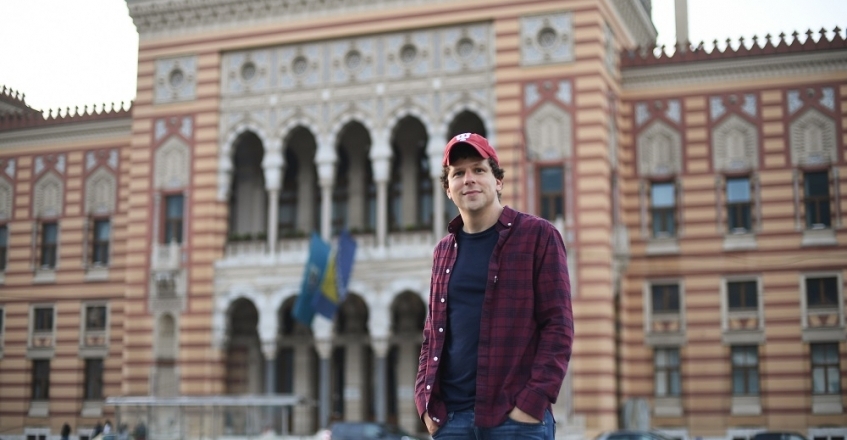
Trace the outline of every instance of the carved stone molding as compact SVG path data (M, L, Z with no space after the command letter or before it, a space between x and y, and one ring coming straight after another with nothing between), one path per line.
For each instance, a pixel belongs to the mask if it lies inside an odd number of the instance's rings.
M761 81L765 79L783 76L798 76L847 71L847 51L783 55L746 59L738 59L691 63L684 65L637 68L622 68L623 85L625 90L638 90L686 85L702 85L709 82L722 83L743 80L752 80Z
M312 17L384 10L388 8L400 8L410 6L444 2L448 0L335 0L313 1L289 0L127 0L129 12L141 36L185 33L207 29L250 25L273 22L296 22Z

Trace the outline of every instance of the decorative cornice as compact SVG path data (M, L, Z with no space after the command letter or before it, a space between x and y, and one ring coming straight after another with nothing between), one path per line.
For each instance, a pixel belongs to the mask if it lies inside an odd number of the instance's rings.
M648 45L623 51L621 55L621 69L651 66L668 65L725 59L747 58L751 57L805 52L847 49L847 41L841 34L841 29L835 26L832 37L828 37L828 31L822 28L818 32L819 36L816 42L814 38L815 31L809 30L805 32L806 38L801 42L799 38L800 34L796 31L791 34L792 38L789 43L786 39L786 34L782 33L778 35L778 41L774 43L770 34L765 35L761 45L759 36L753 36L749 45L743 37L739 38L735 47L731 39L727 39L723 48L719 45L718 40L713 40L711 49L707 50L705 43L701 42L696 46L691 46L687 44L678 45L673 52L667 54L665 45L658 47Z
M730 59L673 65L660 65L653 67L629 68L622 71L623 88L630 91L673 86L702 84L708 82L720 82L753 79L761 80L776 77L833 72L847 72L847 50L835 52L831 51Z
M80 141L87 141L118 136L130 136L132 120L128 112L125 117L102 120L96 120L66 125L38 126L30 128L4 132L0 131L0 151L17 148L47 144L53 146L66 143Z
M449 0L206 0L127 0L129 12L140 35L166 35L191 33L204 28L213 28L232 27L241 25L283 21L289 22L301 20L307 17L383 10L389 7L400 7L412 5L425 5Z
M650 15L641 1L635 0L609 0L614 10L618 15L629 32L631 37L637 45L646 47L655 44L657 32L652 22Z
M0 89L0 118L9 115L22 115L37 114L39 111L32 108L25 102L25 94L5 86L1 86Z
M62 125L117 119L130 118L132 113L132 102L127 108L122 101L116 109L114 102L108 109L106 104L85 106L81 111L77 105L72 112L70 108L62 109L48 110L46 116L37 110L23 114L12 114L0 115L0 135L4 132L21 129Z

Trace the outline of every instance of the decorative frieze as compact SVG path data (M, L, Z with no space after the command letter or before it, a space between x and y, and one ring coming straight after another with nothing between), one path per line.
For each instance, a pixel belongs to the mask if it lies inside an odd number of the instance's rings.
M521 17L521 65L537 65L570 62L575 60L572 14L567 12Z
M155 83L154 104L160 104L192 100L196 98L197 56L183 56L181 57L162 59L156 60L155 77Z

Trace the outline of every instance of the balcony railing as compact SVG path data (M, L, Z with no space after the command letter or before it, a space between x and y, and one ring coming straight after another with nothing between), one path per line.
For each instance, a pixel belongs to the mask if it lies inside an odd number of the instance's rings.
M387 235L385 247L378 246L376 234L372 233L354 233L353 236L357 243L357 259L362 260L398 259L425 257L430 257L436 242L431 231L427 230L413 231L392 232ZM257 263L261 261L271 262L304 261L308 254L310 237L297 237L295 238L284 238L278 241L276 245L274 255L270 255L266 240L229 241L225 246L223 264L239 266Z

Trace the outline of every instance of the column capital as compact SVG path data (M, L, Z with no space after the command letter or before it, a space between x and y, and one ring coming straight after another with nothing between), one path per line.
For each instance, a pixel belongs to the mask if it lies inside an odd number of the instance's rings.
M284 163L284 159L280 149L269 149L264 152L264 157L262 161L262 166L264 173L266 190L276 190L280 189L281 184L282 168Z
M277 353L277 341L274 336L273 340L261 340L261 349L266 361L275 360Z
M379 358L385 358L388 354L390 344L389 343L389 339L386 337L371 337L371 347L375 355Z
M320 359L331 359L333 345L332 340L328 338L322 338L320 339L315 339L315 347Z

